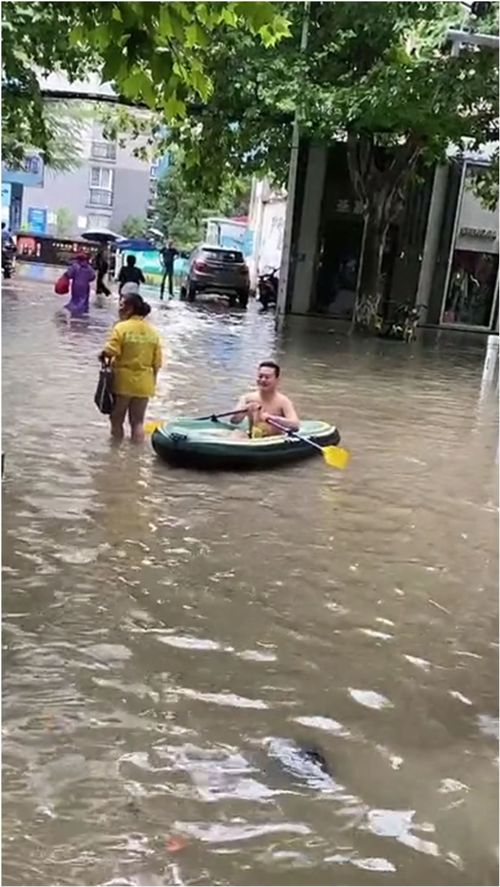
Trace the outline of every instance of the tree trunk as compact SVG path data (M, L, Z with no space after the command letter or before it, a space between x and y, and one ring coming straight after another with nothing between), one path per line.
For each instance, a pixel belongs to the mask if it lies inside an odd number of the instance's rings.
M374 333L377 328L377 322L379 305L382 295L382 281L381 270L385 244L389 223L388 218L380 212L373 208L369 208L365 217L365 222L361 253L361 262L351 328L351 332L358 332L367 334Z
M390 221L394 218L401 207L401 199L408 181L423 150L423 141L414 133L410 133L405 142L393 150L392 161L379 169L376 160L375 135L354 131L347 134L347 155L350 177L355 193L364 206L365 224L361 252L359 277L351 328L351 332L375 333L377 326L378 307L382 296L382 279L381 272L385 243Z

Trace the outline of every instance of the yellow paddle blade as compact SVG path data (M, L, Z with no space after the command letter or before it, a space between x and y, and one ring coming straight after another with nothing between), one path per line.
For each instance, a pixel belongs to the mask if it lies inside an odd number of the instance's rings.
M322 451L325 462L330 466L342 470L346 468L349 462L351 455L348 450L337 446L327 446L322 449Z
M152 434L159 428L161 428L165 421L159 420L147 420L144 425L144 430L145 434Z

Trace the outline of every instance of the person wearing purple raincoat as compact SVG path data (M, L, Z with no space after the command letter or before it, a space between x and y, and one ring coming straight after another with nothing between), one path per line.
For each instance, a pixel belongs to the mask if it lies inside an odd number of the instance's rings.
M87 255L83 250L76 254L75 259L65 273L71 283L71 296L70 300L64 307L69 313L71 317L81 317L89 313L90 289L90 283L95 279L96 275L94 270L91 266Z

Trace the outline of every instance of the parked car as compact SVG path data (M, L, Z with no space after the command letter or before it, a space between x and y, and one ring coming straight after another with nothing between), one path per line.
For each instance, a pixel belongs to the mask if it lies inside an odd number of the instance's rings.
M250 289L249 272L242 251L211 245L200 245L191 254L185 276L181 285L181 296L189 301L194 301L198 293L214 293L228 295L231 308L237 304L243 308L247 307Z

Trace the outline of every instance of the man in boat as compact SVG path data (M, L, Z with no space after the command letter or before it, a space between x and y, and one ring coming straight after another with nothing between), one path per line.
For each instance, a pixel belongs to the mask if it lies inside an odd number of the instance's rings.
M238 425L247 415L249 424L249 436L253 438L272 436L284 433L272 423L274 419L282 428L291 431L299 431L300 422L294 406L291 400L279 391L280 366L272 360L265 360L259 364L257 376L257 390L247 393L241 397L230 420L233 424Z

